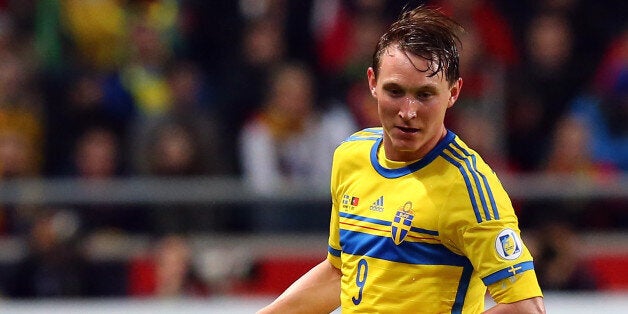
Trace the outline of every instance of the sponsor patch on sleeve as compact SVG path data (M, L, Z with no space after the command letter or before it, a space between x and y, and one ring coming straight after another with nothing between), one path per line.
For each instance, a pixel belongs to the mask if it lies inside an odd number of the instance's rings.
M521 254L523 250L523 245L521 240L515 231L511 229L503 229L497 236L495 242L495 248L499 256L507 260L513 260L518 258Z

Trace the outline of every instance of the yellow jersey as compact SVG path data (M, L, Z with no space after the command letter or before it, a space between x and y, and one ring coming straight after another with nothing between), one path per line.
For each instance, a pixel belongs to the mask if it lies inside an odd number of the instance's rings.
M331 181L332 203L328 254L327 259L342 272L341 287L341 307L343 313L481 313L484 309L484 299L487 289L496 302L508 303L542 295L535 275L532 256L521 240L518 224L511 202L496 175L483 160L451 131L423 158L414 162L395 162L386 159L381 148L382 128L369 128L353 134L335 150Z

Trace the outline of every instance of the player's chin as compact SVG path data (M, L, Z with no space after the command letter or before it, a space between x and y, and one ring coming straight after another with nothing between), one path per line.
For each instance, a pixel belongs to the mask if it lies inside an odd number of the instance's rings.
M420 147L420 140L415 138L394 138L396 139L392 139L394 149L397 151L402 152L412 152L418 150Z
M421 132L417 129L410 129L406 130L397 128L392 136L397 142L402 143L406 146L413 147L418 145L417 143L421 142L423 136Z

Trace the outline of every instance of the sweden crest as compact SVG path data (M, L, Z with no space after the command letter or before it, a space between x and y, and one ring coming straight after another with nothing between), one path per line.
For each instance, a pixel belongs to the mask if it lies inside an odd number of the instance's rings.
M412 224L412 221L414 217L414 213L412 209L412 202L409 201L404 204L404 206L397 211L393 220L391 224L391 235L393 240L396 245L398 245L403 242L411 228Z

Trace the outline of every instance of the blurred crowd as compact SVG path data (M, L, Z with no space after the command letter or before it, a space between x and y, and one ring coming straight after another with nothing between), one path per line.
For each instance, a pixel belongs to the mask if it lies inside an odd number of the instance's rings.
M0 181L21 178L78 178L90 180L136 176L184 177L197 176L238 176L256 192L267 196L296 186L321 191L327 190L331 159L335 146L355 130L378 125L376 106L369 93L365 74L380 33L405 7L422 1L345 0L0 0ZM437 6L464 26L466 33L462 36L461 69L464 85L461 98L447 116L447 126L478 151L498 173L576 174L604 181L628 171L628 26L628 4L622 0L554 0L544 1L438 0L425 2ZM190 250L170 235L186 233L191 225L232 231L241 228L263 230L264 226L285 227L306 225L316 210L299 218L289 214L289 209L272 211L276 216L261 215L259 210L242 209L255 225L240 225L242 221L226 215L208 217L201 206L143 208L96 205L85 208L40 208L0 204L0 234L28 236L35 252L23 272L32 277L43 270L32 261L47 260L52 268L66 268L75 255L72 251L49 259L50 247L67 246L68 230L80 235L104 232L152 233L164 237L155 250L174 249L184 261ZM553 221L569 222L571 227L628 228L625 201L603 203L551 204L553 214L548 215L548 204L516 203L524 227L550 233ZM76 289L81 267L73 267L71 272L58 271L66 277L39 281L27 292L20 287L5 288L16 296L51 295L64 290L51 283L66 283ZM187 289L196 293L207 292L192 279L186 283L164 280L178 287L157 287L161 273L153 271L152 279L134 283L132 290L141 295ZM158 268L139 261L136 265L144 270ZM184 269L171 276L190 279ZM57 242L46 239L46 232L54 232ZM599 215L600 205L608 212ZM326 222L327 212L318 215Z

